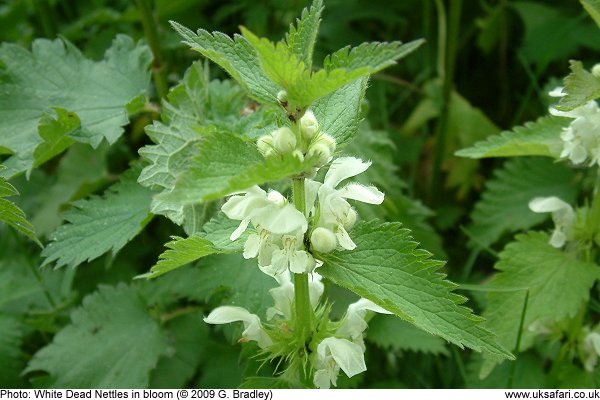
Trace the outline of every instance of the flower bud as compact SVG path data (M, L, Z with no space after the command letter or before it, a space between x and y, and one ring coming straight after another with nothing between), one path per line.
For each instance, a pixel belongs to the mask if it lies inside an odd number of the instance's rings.
M318 165L323 165L327 163L331 157L332 153L328 145L318 142L309 147L307 154L308 159L314 157L318 159Z
M314 115L311 111L306 111L302 118L300 120L300 126L303 137L308 141L312 140L319 128L318 123Z
M288 127L282 127L272 132L273 141L275 149L282 153L290 153L295 149L296 145L296 138L292 130Z
M278 92L276 97L279 102L279 103L283 104L287 102L287 92L284 90L282 90Z
M322 227L318 227L313 230L311 237L311 248L316 251L324 253L328 253L334 250L337 246L337 240L334 233L330 230Z
M593 75L597 78L600 78L600 64L595 64L592 69L591 71Z
M257 147L258 149L264 157L267 157L273 153L274 149L273 137L270 135L262 135L257 141Z

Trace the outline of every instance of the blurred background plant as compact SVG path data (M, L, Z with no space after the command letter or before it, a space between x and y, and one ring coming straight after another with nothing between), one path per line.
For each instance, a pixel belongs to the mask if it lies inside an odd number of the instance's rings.
M490 278L498 253L516 232L547 222L549 216L532 213L526 206L532 197L562 193L565 200L577 198L579 189L591 186L585 174L534 156L510 161L459 159L453 153L487 137L545 114L552 99L546 94L568 74L568 60L573 57L593 66L600 50L600 31L578 1L449 0L327 0L314 61L341 47L371 41L426 39L426 44L403 62L372 77L364 108L365 121L361 133L344 151L375 161L365 180L383 188L387 195L383 208L358 210L363 215L404 222L424 247L447 262L446 270L453 282L479 283ZM126 245L69 269L37 268L44 261L37 246L4 225L0 226L0 387L99 386L120 387L230 387L240 385L248 371L257 371L259 362L248 358L244 347L227 344L236 336L234 328L207 328L201 316L224 301L254 302L259 309L267 305L247 288L271 284L245 271L245 283L239 276L243 261L217 262L210 258L150 282L131 280L154 264L170 235L184 235L182 230L165 218L154 218ZM150 142L143 129L160 115L160 102L198 56L185 47L167 22L173 19L186 26L235 34L242 23L258 35L278 40L306 5L304 1L259 0L221 1L197 0L3 0L0 4L0 40L29 48L35 38L63 38L76 45L87 59L100 60L119 33L147 42L154 56L148 101L133 114L124 134L110 146L104 143L95 149L80 143L31 172L9 179L21 195L9 198L24 210L43 244L74 213L76 200L103 201L97 195L109 187L138 155L138 149ZM550 375L551 349L534 349L496 368L484 381L479 378L479 356L461 350L389 316L375 316L368 331L367 373L340 383L340 387L394 388L521 387L572 387L600 384L600 378L575 366ZM125 344L134 350L124 364L138 371L130 377L112 376L110 371L90 367L111 354L118 354ZM353 297L333 285L328 289L340 311ZM473 308L485 309L485 297L473 290ZM210 79L228 79L219 68L209 68ZM7 67L0 59L0 85L7 81ZM589 305L598 314L600 306L593 295ZM96 342L121 343L94 349ZM102 313L115 312L107 325ZM212 205L202 212L209 215L219 207ZM73 367L82 371L74 376L66 372ZM0 160L11 154L0 147ZM258 372L269 376L268 365ZM86 359L77 356L85 349Z

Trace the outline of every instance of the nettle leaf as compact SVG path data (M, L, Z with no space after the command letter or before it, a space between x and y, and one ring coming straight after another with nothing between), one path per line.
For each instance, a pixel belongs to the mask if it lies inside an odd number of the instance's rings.
M0 146L8 149L15 155L6 162L9 169L4 176L10 176L31 168L34 163L34 152L39 145L47 141L38 130L41 117L53 108L59 107L77 115L82 127L69 133L71 138L97 147L104 138L109 143L113 143L123 134L123 126L128 123L128 104L132 102L139 103L139 97L144 95L150 80L149 66L151 59L151 54L147 46L135 43L128 36L118 35L110 48L106 51L104 60L95 62L85 58L75 46L64 40L37 39L33 43L31 52L15 44L3 43L0 49L0 62L2 66L3 78L0 89L3 94L0 98ZM64 122L64 118L59 114L59 124ZM57 150L65 146L66 142L62 141Z
M103 197L93 196L88 199L75 202L72 209L65 213L65 219L68 223L58 228L51 236L52 241L44 250L42 254L45 258L43 266L56 262L56 268L66 265L74 267L84 262L92 260L109 251L115 254L129 241L138 234L151 219L150 209L151 191L139 185L136 180L141 168L137 165L124 173L120 181L109 188Z
M268 182L279 180L299 174L311 167L312 160L301 161L290 155L285 155L280 158L274 157L264 158L259 152L255 145L231 134L219 132L212 132L205 135L201 143L196 150L197 156L188 161L188 168L177 178L174 188L169 192L164 192L156 196L158 200L175 203L190 204L221 198L230 193Z
M582 63L571 59L570 64L571 73L564 79L564 92L567 94L561 98L557 108L564 111L569 111L599 97L600 97L600 77L596 76L584 69Z
M141 276L147 278L154 278L159 276L172 270L190 263L198 259L212 254L219 253L219 250L208 240L199 236L196 235L184 238L173 236L172 241L165 244L168 249L160 255L158 263L151 267L150 272Z
M37 167L64 151L75 142L69 135L77 131L81 128L81 122L77 114L68 111L62 108L55 108L56 118L48 113L44 113L39 121L38 132L43 141L34 149L34 162L32 167Z
M347 48L342 49L328 58L324 69L313 73L307 65L282 41L274 43L264 38L260 38L242 26L242 34L250 42L257 52L261 67L269 79L286 90L288 100L294 107L305 108L320 98L361 77L365 77L391 65L417 48L424 41L417 41L401 46L400 42L386 43L374 43L361 46L357 48L355 54Z
M395 316L376 315L369 323L369 327L367 333L367 340L383 348L391 348L397 351L402 350L425 353L449 355L445 341L438 337L432 335L417 328L413 325Z
M399 41L389 42L379 42L363 43L356 47L347 46L325 57L323 64L325 71L332 71L337 69L358 70L362 68L369 68L369 74L372 74L395 64L400 59L406 56L414 51L424 43L424 39L419 39L403 44Z
M182 82L170 91L167 102L163 103L163 122L155 122L146 128L146 132L155 144L146 146L139 150L140 155L150 162L140 174L139 183L160 192L167 193L173 190L177 181L177 177L190 168L190 160L201 152L205 136L216 130L235 133L242 132L249 137L255 137L274 129L274 120L266 110L260 109L242 117L239 115L248 100L239 87L228 82L208 81L207 71L203 69L201 63L197 62L187 72ZM152 201L151 210L154 214L165 215L178 225L193 226L192 220L197 213L197 206L175 201L171 201L155 196Z
M471 245L486 247L498 240L503 233L524 230L540 223L548 218L549 214L535 213L528 208L529 201L536 197L556 196L570 203L574 202L577 192L574 182L575 175L572 170L562 163L556 163L547 158L532 157L530 158L515 158L507 161L502 168L495 170L493 179L488 180L481 198L476 204L471 216L472 223L468 228L468 232L473 239Z
M223 212L220 212L203 226L203 230L186 238L172 236L172 241L165 244L168 249L160 255L158 263L151 268L149 273L139 276L146 278L154 278L175 269L212 254L227 253L238 253L243 251L243 244L250 233L244 232L239 238L234 241L230 241L230 236L239 224L237 221L228 219Z
M152 372L150 384L150 388L163 388L186 387L186 383L193 377L199 365L204 359L210 345L209 338L208 325L203 322L201 312L191 314L183 315L172 320L166 326L169 351L159 361L156 367Z
M361 78L351 83L316 101L310 108L319 122L321 131L325 132L335 138L337 143L338 149L351 140L356 135L362 119L361 114L361 105L364 98L368 82L368 78Z
M487 305L484 315L487 327L497 335L499 343L511 350L515 350L525 299L528 291L528 299L519 351L523 351L530 347L536 334L530 328L535 321L542 326L575 316L582 304L589 299L589 292L596 280L600 278L600 269L597 265L579 260L572 254L553 247L549 243L549 235L541 232L531 232L516 236L516 241L508 244L501 253L495 267L500 272L486 285L490 291L487 296Z
M580 0L581 3L585 9L590 15L594 20L599 27L600 27L600 0Z
M268 290L278 285L274 279L260 271L255 259L246 259L236 254L210 255L199 262L202 280L197 283L197 291L205 296L207 301L214 293L219 292L224 295L223 304L233 305L243 307L263 318L267 309L273 305L273 299Z
M322 0L315 0L309 9L305 8L302 12L301 18L296 20L296 27L292 23L289 31L286 35L286 43L291 52L310 70L312 66L312 58L314 50L314 46L321 20L321 14L323 10Z
M20 374L24 366L23 358L21 352L22 337L23 333L22 325L18 318L14 316L0 313L0 387L4 388L21 387L25 387Z
M56 335L51 343L36 353L24 372L45 371L51 375L53 387L93 388L140 388L147 387L151 370L155 367L160 356L164 354L167 348L165 337L157 321L148 314L145 304L134 288L122 284L116 287L100 286L98 291L84 298L82 305L71 314L71 322Z
M501 357L510 358L511 354L495 342L493 335L482 326L483 318L473 315L471 310L461 305L467 299L453 292L456 285L444 279L445 275L438 271L443 266L443 262L432 260L430 253L417 248L407 229L403 229L399 223L385 223L376 220L357 224L350 233L357 246L356 250L317 255L325 262L318 272L340 286L344 287L374 302L427 332L441 337L460 346L466 346L478 351L485 351Z
M196 33L174 21L170 21L173 28L185 39L184 43L219 65L226 71L243 87L248 91L249 96L262 103L278 104L276 95L281 88L274 84L261 70L256 52L252 46L244 37L237 34L232 38L220 32L209 32L200 28Z
M511 131L505 131L498 135L491 136L485 140L478 142L472 147L460 150L455 153L457 156L473 158L502 157L537 155L558 158L562 149L563 145L560 135L563 128L567 126L571 120L567 118L551 116L544 116L533 122L527 122L525 125L516 127Z
M41 247L43 247L39 240L36 237L33 225L26 219L25 212L22 210L12 202L3 198L19 194L15 187L0 176L0 221L10 226L26 236L35 242ZM0 171L4 170L6 167L0 164Z

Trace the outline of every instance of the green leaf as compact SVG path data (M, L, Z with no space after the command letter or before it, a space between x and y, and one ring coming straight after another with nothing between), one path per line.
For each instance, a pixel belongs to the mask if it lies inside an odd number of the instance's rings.
M397 351L402 350L425 353L449 355L445 342L440 338L423 331L395 316L376 315L369 323L369 328L367 332L367 339L371 342L383 348L391 348Z
M598 0L580 0L580 2L586 10L594 20L599 27L600 27L600 1Z
M177 181L177 177L190 168L190 160L203 150L201 141L211 132L218 131L236 133L242 132L249 137L257 137L275 128L274 120L268 112L262 108L243 117L239 116L247 100L241 89L229 82L213 81L209 82L201 63L197 62L187 71L183 81L170 91L167 102L163 103L163 123L156 122L152 125L146 127L146 132L155 144L143 147L139 152L141 156L149 161L149 165L144 168L138 180L143 185L164 193L171 192ZM154 196L150 210L155 214L165 215L177 224L185 226L188 234L194 233L194 222L197 218L197 205L168 200Z
M311 107L312 111L319 122L321 130L335 138L338 148L351 140L358 130L362 119L361 112L361 106L364 98L368 80L367 78L362 78L351 83L316 101Z
M204 294L208 298L218 291L224 294L223 304L235 305L246 308L251 312L263 317L267 308L272 306L273 300L268 290L277 285L276 281L259 270L255 259L247 260L237 254L223 254L206 257L199 263L202 274L202 280L197 283L197 291Z
M368 68L370 75L395 64L399 59L403 58L414 51L424 43L424 39L419 39L403 44L399 41L389 42L379 42L363 43L356 47L347 46L325 57L323 65L326 71L332 71L336 69L359 70L363 68Z
M360 46L350 51L348 47L335 53L325 60L325 69L312 73L304 61L298 58L284 42L271 43L268 39L258 37L247 29L242 27L242 34L252 45L257 52L261 67L268 78L287 91L287 100L295 107L302 109L308 107L316 100L361 77L365 77L391 65L417 48L423 41L416 41L403 45L399 42L387 43L371 43Z
M141 276L145 278L154 278L159 276L179 267L183 266L203 257L220 252L211 242L204 238L195 235L187 238L172 236L172 241L165 244L168 249L160 255L158 263L151 267L150 272Z
M223 212L219 212L216 216L207 222L203 227L202 236L213 244L219 250L226 253L241 253L243 250L243 246L249 234L249 231L245 231L240 237L234 241L230 241L230 237L234 230L239 226L239 222L228 218Z
M262 103L278 104L276 96L280 88L267 78L260 67L256 52L250 43L243 37L237 34L232 38L220 32L210 33L200 28L196 34L189 29L173 21L169 21L173 28L185 39L184 43L219 65L226 71L243 87L248 91L249 96Z
M5 388L12 388L25 387L20 374L24 366L23 358L21 353L22 335L22 327L20 321L16 317L5 314L0 314L0 387Z
M0 49L0 63L3 67L3 80L0 84L0 90L3 94L0 98L0 146L10 149L14 155L6 163L9 169L4 176L10 176L31 168L34 163L34 150L47 140L38 134L39 119L53 108L60 107L76 114L81 123L81 129L71 132L71 138L90 144L96 148L103 139L112 144L122 135L124 126L129 122L126 107L128 103L146 91L150 76L148 68L152 55L146 45L136 44L128 36L118 35L106 52L104 60L96 62L87 59L70 43L61 39L52 40L38 39L33 43L31 52L13 44L3 43ZM64 140L58 148L65 145Z
M75 202L72 209L65 213L65 218L68 223L58 228L51 236L52 241L41 254L46 258L43 265L47 265L56 261L56 268L66 265L74 267L86 261L90 261L109 251L114 255L129 241L135 237L151 219L150 208L151 191L139 185L136 180L141 168L138 164L124 173L120 181L109 188L104 197L93 196L88 199Z
M562 149L563 145L560 135L563 128L567 126L571 120L563 117L545 116L533 122L529 122L522 126L516 127L511 131L505 131L498 135L491 136L484 141L477 142L474 146L460 150L455 153L457 156L473 158L504 157L535 155L546 156L558 158Z
M56 119L50 114L44 113L40 119L38 127L38 131L40 136L44 141L37 146L34 151L34 162L32 167L37 167L66 150L75 141L68 136L81 128L81 123L77 114L68 111L62 108L55 107Z
M286 35L286 42L289 49L309 70L312 66L312 58L314 50L314 46L321 20L321 14L323 9L322 0L314 0L309 11L306 7L303 11L300 19L296 19L296 27L292 24L289 31Z
M209 345L208 328L202 319L202 313L196 313L183 315L169 322L166 326L166 334L168 346L167 354L160 358L156 367L152 372L149 388L181 388L186 387L186 383L194 376L199 365L205 358L205 354Z
M470 244L486 247L498 240L503 233L524 230L540 223L548 218L548 214L535 213L528 208L529 201L536 197L557 196L571 204L575 199L577 190L574 181L575 175L572 170L562 163L556 163L547 158L532 157L530 158L515 158L507 161L502 168L497 169L494 173L494 179L488 180L481 198L476 204L471 216L472 222L468 229L469 233L474 239Z
M149 316L144 303L134 288L122 284L116 287L100 286L98 291L84 298L82 306L74 311L71 316L71 324L67 326L56 335L51 343L36 353L24 372L47 371L54 380L53 387L92 388L143 388L148 386L150 372L155 366L160 356L165 353L167 345L164 334L157 322Z
M310 168L312 160L301 161L290 155L285 155L281 158L275 157L264 158L258 151L255 145L236 136L220 132L213 132L205 135L200 145L195 152L200 154L188 162L188 168L178 178L172 191L159 194L156 199L170 203L191 204L220 198L230 193L268 182L280 180L300 173Z
M582 304L589 299L589 292L600 275L600 269L597 265L577 260L574 255L551 246L547 234L540 232L530 232L516 236L516 241L508 244L500 254L495 268L500 271L486 286L491 290L487 296L488 303L484 315L487 320L485 325L497 335L499 343L511 350L515 350L525 297L529 293L520 346L520 352L532 346L535 333L529 329L535 321L542 324L557 322L576 315Z
M584 69L582 63L571 59L570 64L571 73L564 79L564 92L567 94L561 98L557 108L564 111L569 111L599 97L600 97L600 77L596 77L591 73Z
M15 229L19 232L25 235L41 247L43 247L41 243L37 238L35 234L33 225L27 220L24 212L12 202L3 198L19 194L17 190L8 182L0 176L0 221ZM6 168L0 164L0 171Z
M350 234L357 246L356 250L317 255L324 261L323 267L319 268L319 273L339 285L347 288L361 296L374 302L427 332L439 336L460 346L467 346L477 351L485 351L501 357L511 357L510 353L495 342L493 335L482 326L483 319L472 314L471 310L461 305L467 299L452 292L456 285L444 279L445 275L438 271L442 267L443 262L432 260L428 252L418 249L406 229L402 229L400 223L382 223L375 220L370 222L356 224Z

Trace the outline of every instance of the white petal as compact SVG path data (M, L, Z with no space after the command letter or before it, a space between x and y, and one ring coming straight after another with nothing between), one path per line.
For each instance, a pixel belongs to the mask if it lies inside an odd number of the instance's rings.
M309 261L310 261L307 251L295 251L290 257L289 262L290 260L289 267L291 272L298 274L300 274L308 272L310 268L314 267L314 259L313 261L313 265L310 265Z
M552 246L556 248L560 248L563 247L566 242L567 238L565 234L561 231L559 229L555 229L551 237L549 242Z
M324 285L321 281L321 276L314 272L309 275L309 296L312 307L316 308L322 295L324 291Z
M352 183L339 190L339 195L344 198L351 199L359 201L370 204L381 204L384 199L384 194L375 187L373 186L364 186L360 184L356 183Z
M271 243L266 244L262 243L264 244L260 247L258 254L258 262L259 266L266 266L270 264L271 264L273 255L275 251L279 250L279 248L275 245Z
M306 219L303 214L296 209L293 205L288 204L282 207L273 206L271 207L264 207L256 211L252 215L252 221L255 225L259 225L265 229L275 234L284 234L292 232L299 229L304 233L307 229L308 225Z
M368 169L371 164L370 162L365 162L357 158L351 157L342 157L333 161L325 177L324 184L331 187L336 187L339 183L348 178L358 175Z
M258 207L262 207L268 204L268 201L266 197L266 192L256 185L246 190L244 195L236 195L229 198L221 208L221 209L230 219L241 220L249 217L249 214L251 210Z
M316 388L323 389L329 389L331 385L331 381L334 380L331 373L328 369L321 369L316 371L314 375L313 382ZM338 377L336 375L335 379Z
M225 324L233 322L241 321L249 323L254 321L254 317L259 318L254 314L252 314L247 310L241 307L231 306L222 306L215 309L206 317L204 319L205 322L211 324Z
M567 94L563 92L563 88L562 86L558 86L549 92L548 93L549 96L554 97L562 97L566 95Z
M242 336L248 340L252 340L257 341L259 347L264 348L269 346L272 344L272 340L262 328L260 318L256 315L251 313L244 308L232 306L223 306L215 309L203 320L207 323L214 324L223 324L240 321L243 322L245 330L243 331Z
M248 219L243 219L240 224L230 236L230 240L233 241L237 240L247 228L249 224L250 220Z
M362 338L362 333L366 330L368 326L364 319L366 315L367 311L371 311L383 314L393 314L369 300L363 298L349 305L345 318L342 324L336 332L337 335L342 336L347 336L353 339Z
M305 179L305 194L306 208L308 212L312 212L316 200L318 191L322 184L313 180Z
M260 238L258 234L251 234L249 236L244 244L243 256L245 259L249 259L253 258L257 256L260 248Z
M352 250L356 248L356 245L352 240L348 234L348 233L342 225L338 225L336 232L336 237L341 247L347 250Z
M272 307L271 313L285 316L285 318L291 318L291 310L294 300L294 286L291 282L287 282L280 286L270 289L269 291L274 301L274 307ZM268 315L267 318L269 319L273 318Z
M286 254L281 250L279 249L274 251L271 260L271 269L274 273L274 275L282 274L287 270L288 266L288 259Z
M363 349L358 345L347 340L333 337L329 337L320 342L317 348L317 352L319 356L325 358L328 350L337 364L349 378L359 373L366 371L366 367L364 359Z
M533 211L539 213L550 212L554 212L565 209L569 209L572 210L572 207L567 203L561 199L555 196L549 197L537 197L533 199L529 202L529 208Z

